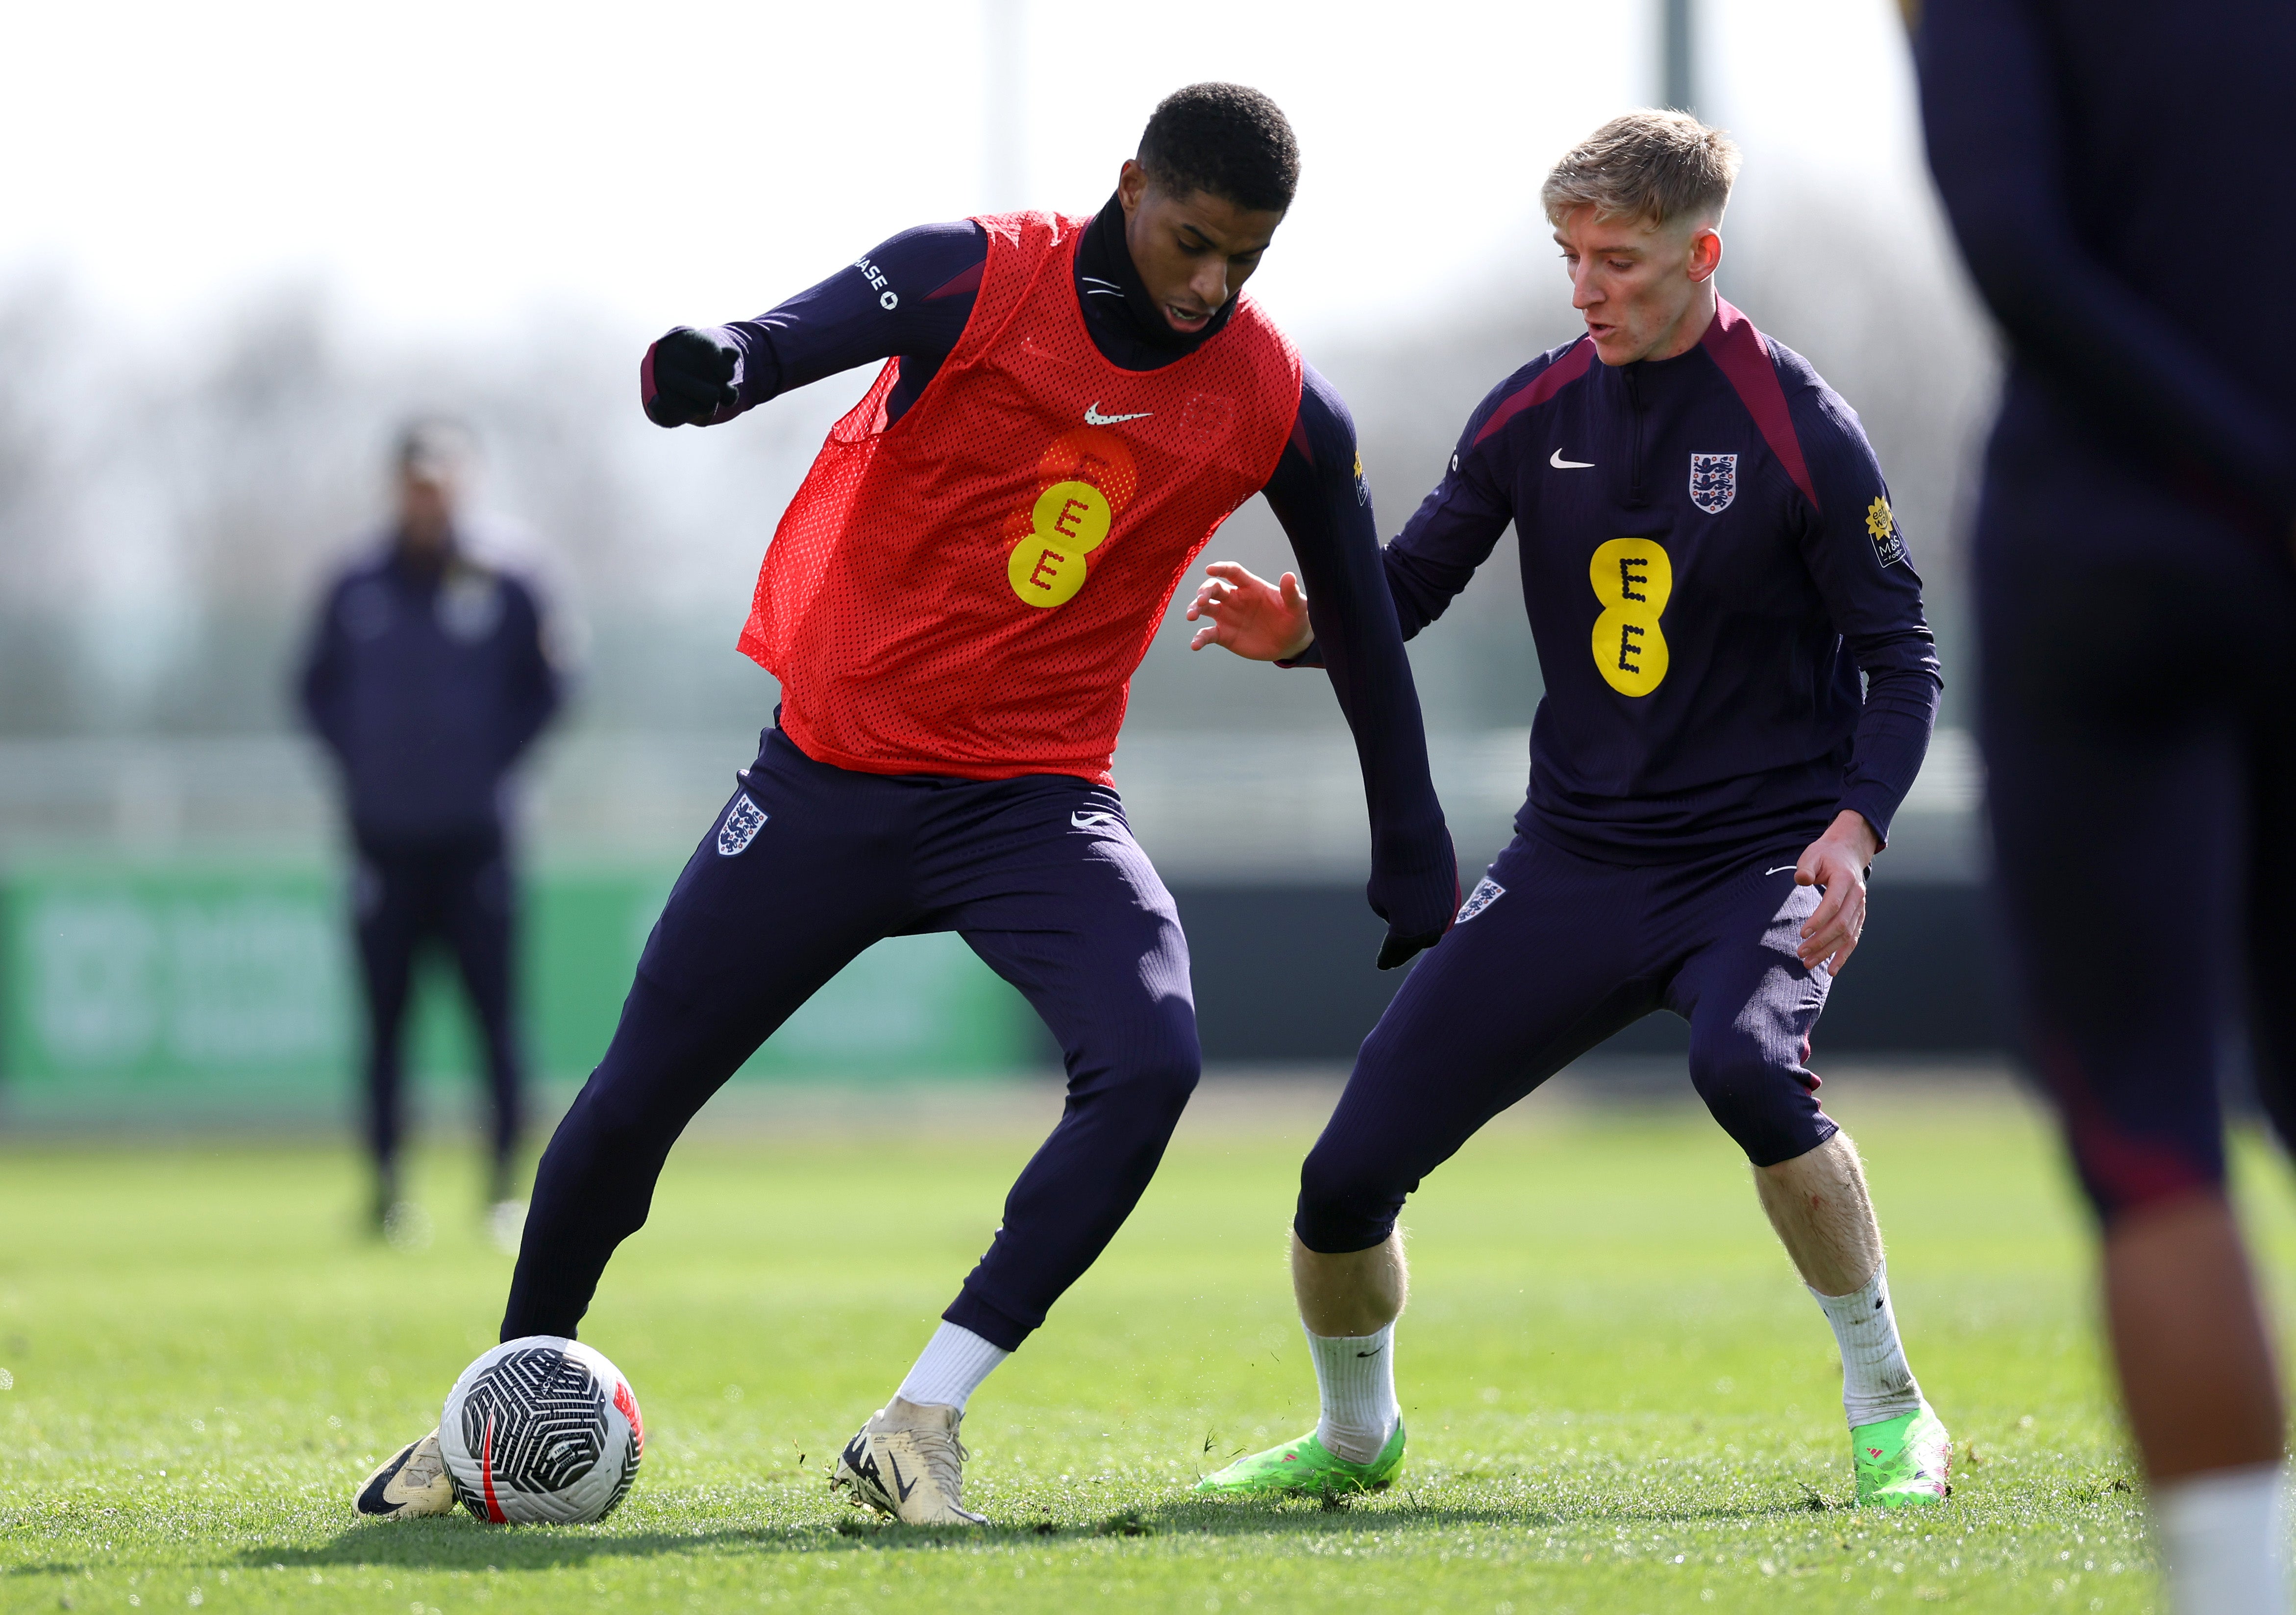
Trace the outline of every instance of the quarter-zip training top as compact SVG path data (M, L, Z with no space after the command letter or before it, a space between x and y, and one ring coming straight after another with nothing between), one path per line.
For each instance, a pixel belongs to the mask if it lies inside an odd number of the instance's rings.
M1546 686L1531 733L1529 791L1517 828L1592 858L1646 865L1813 839L1842 809L1861 812L1882 839L1920 767L1937 709L1941 678L1920 590L1880 469L1855 414L1808 365L1724 301L1701 342L1677 358L1609 367L1585 337L1540 356L1494 388L1471 416L1447 472L1382 556L1406 637L1439 618L1513 522L1519 537L1525 601Z

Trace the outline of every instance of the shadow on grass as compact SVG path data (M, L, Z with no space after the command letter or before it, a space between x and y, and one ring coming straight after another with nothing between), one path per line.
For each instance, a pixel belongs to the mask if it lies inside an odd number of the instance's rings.
M1380 1529L1441 1529L1469 1526L1498 1526L1526 1529L1582 1529L1599 1524L1684 1525L1768 1519L1798 1520L1841 1506L1824 1502L1770 1500L1697 1506L1644 1506L1600 1504L1570 1508L1518 1503L1462 1503L1441 1498L1421 1502L1410 1488L1377 1496L1319 1503L1312 1500L1262 1501L1190 1498L1137 1511L1125 1511L1081 1527L1060 1529L1058 1535L1152 1536L1156 1535L1301 1536Z
M359 1565L512 1570L570 1568L603 1560L695 1554L735 1557L831 1553L936 1551L977 1545L1023 1546L1046 1540L1199 1537L1302 1539L1382 1530L1412 1532L1488 1525L1528 1530L1582 1529L1600 1523L1675 1524L1808 1518L1812 1504L1774 1501L1698 1507L1594 1507L1580 1509L1419 1501L1405 1490L1369 1500L1259 1502L1189 1498L1094 1517L1060 1516L1045 1506L1038 1520L998 1521L984 1529L907 1527L853 1513L832 1521L627 1531L488 1526L464 1517L356 1524L320 1546L243 1550L232 1562L256 1570ZM25 1566L17 1574L54 1568Z

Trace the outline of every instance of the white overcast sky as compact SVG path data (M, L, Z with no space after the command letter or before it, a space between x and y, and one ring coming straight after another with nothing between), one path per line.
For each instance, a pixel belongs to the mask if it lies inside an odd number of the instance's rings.
M985 136L992 84L1013 77L1024 111L1029 200L1080 212L1098 206L1157 97L1193 78L1234 78L1268 90L1295 120L1307 163L1300 201L1256 287L1276 315L1304 332L1333 337L1439 304L1449 290L1537 269L1536 184L1557 151L1616 111L1656 100L1655 0L1235 4L1174 8L1026 0L1027 51L1016 77L987 70L988 0L624 4L482 0L111 3L0 0L0 286L29 273L64 275L108 316L150 326L231 307L286 283L328 285L361 324L383 334L474 331L537 307L580 309L638 332L757 312L900 227L1013 200L992 194ZM1704 112L1735 131L1749 153L1741 206L1784 184L1840 185L1885 203L1921 190L1906 51L1890 0L1700 0Z

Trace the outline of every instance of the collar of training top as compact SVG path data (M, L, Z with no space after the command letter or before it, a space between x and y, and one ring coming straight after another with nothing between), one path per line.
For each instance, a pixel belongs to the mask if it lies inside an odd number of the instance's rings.
M1076 264L1078 281L1111 283L1121 290L1121 299L1092 295L1089 284L1079 284L1079 296L1085 308L1113 332L1158 348L1182 355L1192 352L1225 327L1238 301L1233 295L1200 332L1188 334L1173 329L1151 297L1126 245L1126 219L1119 194L1114 194L1086 228L1078 244Z

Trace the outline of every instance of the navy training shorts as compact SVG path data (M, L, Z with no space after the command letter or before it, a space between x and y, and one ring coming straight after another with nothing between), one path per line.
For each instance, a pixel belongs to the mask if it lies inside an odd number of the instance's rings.
M1799 837L1770 851L1649 867L1595 862L1531 836L1517 836L1466 901L1451 932L1423 958L1365 1043L1340 1103L1303 1167L1295 1231L1308 1250L1334 1254L1366 1249L1386 1239L1407 1195L1485 1124L1582 1053L1654 1010L1669 1010L1691 1022L1691 1079L1713 1114L1758 1166L1792 1159L1824 1143L1838 1129L1816 1101L1817 1077L1807 1069L1810 1037L1831 982L1825 968L1805 969L1793 951L1820 892L1794 883L1793 867L1809 838Z

